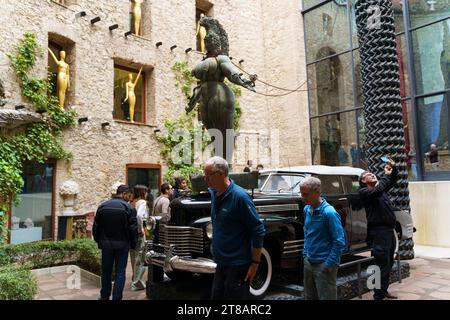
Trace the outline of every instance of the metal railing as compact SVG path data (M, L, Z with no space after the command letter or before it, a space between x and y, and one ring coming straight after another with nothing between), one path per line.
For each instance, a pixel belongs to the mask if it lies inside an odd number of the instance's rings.
M363 257L360 259L356 259L356 260L345 263L339 265L339 269L349 267L356 265L357 267L357 273L358 291L358 295L359 299L362 299L362 292L361 271L361 264L365 262L373 261L375 257L372 256L368 257ZM399 251L395 252L397 265L397 271L398 275L399 283L402 283L401 273L400 262L400 256ZM372 250L368 250L364 252L367 252ZM358 253L363 253L364 251L360 252Z

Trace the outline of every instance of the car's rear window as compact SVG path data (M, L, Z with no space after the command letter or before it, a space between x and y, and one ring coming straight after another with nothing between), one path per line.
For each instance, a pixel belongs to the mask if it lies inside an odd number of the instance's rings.
M358 177L356 176L342 176L342 178L346 194L347 193L358 193L359 188L359 184Z
M343 188L341 182L340 177L335 175L322 175L318 176L314 175L316 177L320 179L321 181L321 189L323 194L343 194Z

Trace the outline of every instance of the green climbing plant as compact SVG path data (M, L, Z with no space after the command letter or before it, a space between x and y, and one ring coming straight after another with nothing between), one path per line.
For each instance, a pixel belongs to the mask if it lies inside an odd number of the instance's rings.
M37 55L42 55L42 50L37 43L35 33L25 33L23 38L13 54L8 55L19 82L24 97L32 103L37 111L44 111L41 122L30 124L20 131L10 132L2 131L0 135L0 241L6 237L6 213L10 208L11 204L17 203L17 196L21 191L24 183L22 176L23 164L27 161L34 161L42 163L50 157L57 159L71 159L71 154L65 151L61 142L61 135L64 130L75 123L76 112L72 110L66 110L61 109L57 98L50 95L52 83L51 73L44 79L31 77L30 73L35 64Z

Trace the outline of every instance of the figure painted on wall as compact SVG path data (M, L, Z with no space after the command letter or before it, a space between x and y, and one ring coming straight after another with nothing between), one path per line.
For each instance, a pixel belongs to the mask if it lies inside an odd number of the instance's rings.
M233 151L232 142L228 142L230 148L226 149L228 137L226 133L228 129L233 129L233 121L235 105L233 92L224 82L225 77L232 83L245 87L249 90L254 91L254 80L247 80L241 77L241 71L233 64L228 56L228 37L226 32L217 20L204 16L200 20L200 24L206 28L207 32L205 39L206 57L192 70L192 74L201 82L194 90L187 107L186 112L193 110L197 103L201 103L199 108L201 119L206 129L217 129L222 135L222 151L218 150L216 145L215 155L225 158L231 163Z
M201 19L205 16L202 12L200 15L200 18L197 23L196 34L196 35L198 39L199 46L202 53L206 53L205 44L205 39L207 32L205 27L200 24Z
M130 122L134 122L134 112L136 101L135 88L138 81L140 77L142 70L142 66L134 82L133 81L133 77L132 73L129 73L128 78L129 76L129 81L125 84L126 88L126 97L124 101L124 102L129 101L129 112Z
M49 47L48 50L53 58L58 68L57 79L57 88L59 104L61 109L63 109L65 100L66 92L70 87L70 80L69 65L65 61L66 54L65 51L60 51L60 59L59 61Z
M134 26L134 34L139 35L141 35L141 28L142 10L142 6L143 0L133 0L132 10Z

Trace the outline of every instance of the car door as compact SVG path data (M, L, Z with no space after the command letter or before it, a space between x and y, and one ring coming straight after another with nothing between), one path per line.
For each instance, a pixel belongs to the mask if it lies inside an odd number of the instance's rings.
M349 212L349 204L348 199L344 191L340 175L320 175L315 176L321 180L321 184L322 196L326 199L328 203L332 205L339 214L343 228L344 227L346 239L346 251L348 250L348 246L350 242L351 230L351 222Z
M352 249L356 249L359 247L363 247L366 245L367 223L366 213L361 200L358 192L359 188L358 176L342 176L343 183L344 189L347 194L350 209L351 225L351 231L352 229L350 240Z

